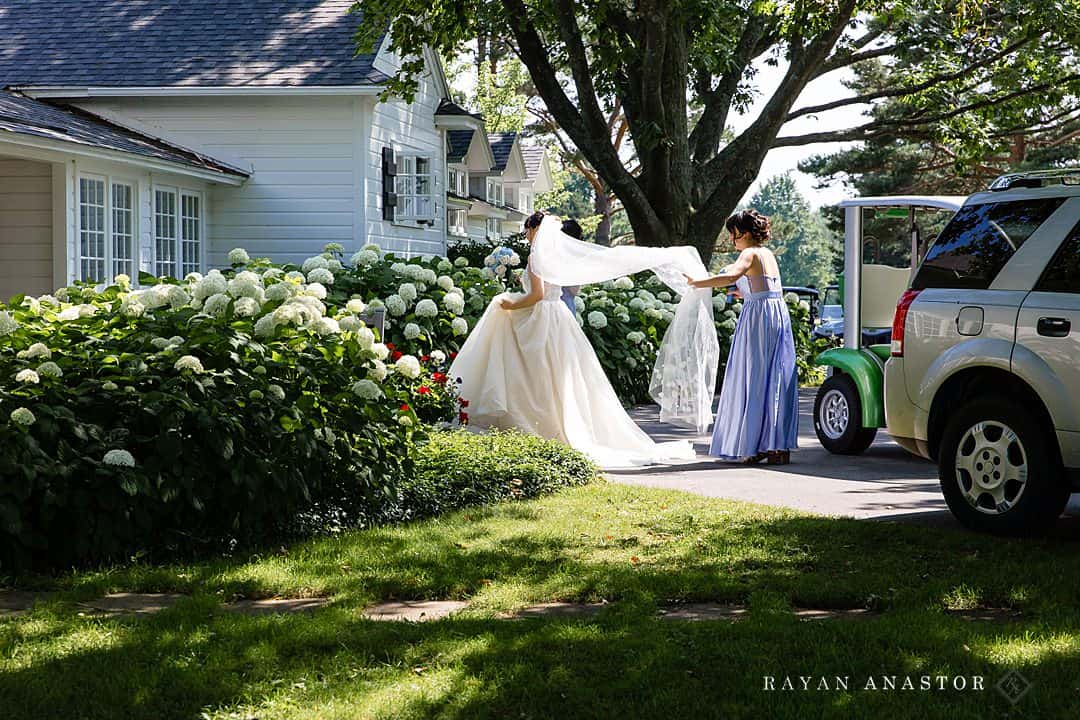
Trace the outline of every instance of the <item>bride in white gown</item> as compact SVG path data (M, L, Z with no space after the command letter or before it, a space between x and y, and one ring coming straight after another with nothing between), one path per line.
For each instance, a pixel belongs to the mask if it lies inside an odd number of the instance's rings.
M450 369L451 378L460 378L460 396L468 402L470 423L478 427L515 428L551 439L560 440L592 457L604 469L692 459L696 455L689 442L656 443L627 415L583 330L560 297L562 286L598 282L650 268L685 296L660 352L651 390L661 407L661 419L701 427L711 419L711 402L719 351L712 322L711 291L690 290L681 273L702 277L705 269L693 248L604 248L575 240L561 233L559 218L537 214L526 220L526 234L532 244L529 263L522 276L525 293L504 293L494 298L460 350ZM666 341L674 332L684 333L676 347Z

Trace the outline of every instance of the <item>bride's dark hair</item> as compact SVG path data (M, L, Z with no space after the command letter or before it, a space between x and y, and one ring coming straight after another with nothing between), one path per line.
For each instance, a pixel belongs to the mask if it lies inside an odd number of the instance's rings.
M524 227L526 230L539 227L546 214L540 211L536 211L524 220Z
M771 236L771 223L768 217L752 209L738 212L730 216L725 223L726 229L731 232L749 233L755 245L761 245L767 242Z

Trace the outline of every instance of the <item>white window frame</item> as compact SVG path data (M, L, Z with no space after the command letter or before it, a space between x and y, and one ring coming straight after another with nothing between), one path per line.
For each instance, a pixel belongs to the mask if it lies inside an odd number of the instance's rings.
M153 233L152 264L153 273L159 277L165 275L181 279L191 272L201 272L205 266L206 238L206 211L205 194L201 191L175 186L154 184L152 192L152 205L151 212ZM173 201L171 214L160 213L159 194L171 195ZM159 234L159 218L172 219L172 236ZM185 200L193 199L198 203L197 216L185 216ZM185 258L185 248L195 244L194 261ZM167 247L169 258L162 260L162 251ZM197 236L192 239L191 232Z
M502 205L502 186L501 182L489 178L487 181L486 190L486 200L489 204L498 205Z
M447 213L447 230L448 234L459 237L466 237L468 233L468 221L467 210L456 208L448 208ZM462 219L462 223L456 223L451 219L456 216Z
M449 167L448 185L449 191L461 197L468 197L467 184L467 172L457 168Z
M394 182L397 199L394 216L394 223L416 225L434 223L437 211L436 192L436 179L434 158L430 155L421 153L405 153L399 152L396 159L397 173ZM416 166L419 161L427 162L427 173L419 173ZM428 185L427 192L420 192L420 183L421 179L426 179Z
M493 217L488 217L486 220L486 235L489 239L496 240L501 239L500 225L501 221L497 218Z
M76 261L73 274L76 280L110 283L116 275L123 273L131 277L133 283L137 283L137 272L139 264L138 229L138 182L130 177L105 174L80 172L77 176L76 221ZM100 183L102 190L101 203L92 206L101 210L100 228L88 228L84 211L83 181ZM116 201L117 187L126 187L130 193L130 206L118 208ZM100 248L93 248L93 254L88 253L84 236L87 232L97 234ZM118 233L118 211L128 213L128 233ZM101 277L89 277L85 263L100 263ZM117 257L117 241L126 240L128 258Z
M521 204L519 209L528 214L532 214L532 195L529 191L522 189L519 193Z

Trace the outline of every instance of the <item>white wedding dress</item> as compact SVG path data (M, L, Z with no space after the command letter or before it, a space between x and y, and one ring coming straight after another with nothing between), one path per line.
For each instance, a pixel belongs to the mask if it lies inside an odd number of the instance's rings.
M616 468L693 459L696 455L690 442L655 443L625 412L593 349L573 314L561 300L562 287L545 282L543 299L532 306L516 310L503 310L500 305L502 298L522 296L506 292L494 298L464 344L450 368L450 378L460 378L460 398L468 401L469 423L474 426L521 430L565 443L589 455L601 468ZM528 293L529 274L527 270L522 277Z

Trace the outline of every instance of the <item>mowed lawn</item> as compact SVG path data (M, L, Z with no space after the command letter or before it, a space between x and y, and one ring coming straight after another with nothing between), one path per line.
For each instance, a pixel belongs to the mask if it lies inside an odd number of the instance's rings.
M58 590L57 598L22 617L0 620L0 710L3 718L596 718L946 718L1076 717L1080 694L1080 547L1065 540L1011 540L899 524L829 519L687 494L598 483L534 500L471 510L416 524L356 531L242 558L164 567L133 566L20 582L19 587ZM101 620L82 616L76 602L119 591L190 593L191 597L152 617ZM469 608L450 618L426 623L386 623L361 618L365 605L390 599L469 599ZM224 612L221 605L238 597L329 596L332 605L307 615L248 617ZM713 601L745 604L746 620L691 622L657 619L657 607L677 601ZM883 675L902 676L982 675L984 690L865 690L868 676L881 688ZM611 602L593 618L498 619L496 615L531 603L558 600ZM799 621L790 608L875 608L871 617ZM1019 609L1018 621L976 622L946 612L979 607ZM1032 685L1014 707L993 686L1013 668ZM780 690L784 676L801 676L826 676L830 690ZM848 676L850 689L835 691L833 676ZM765 691L765 676L775 677L777 691Z

